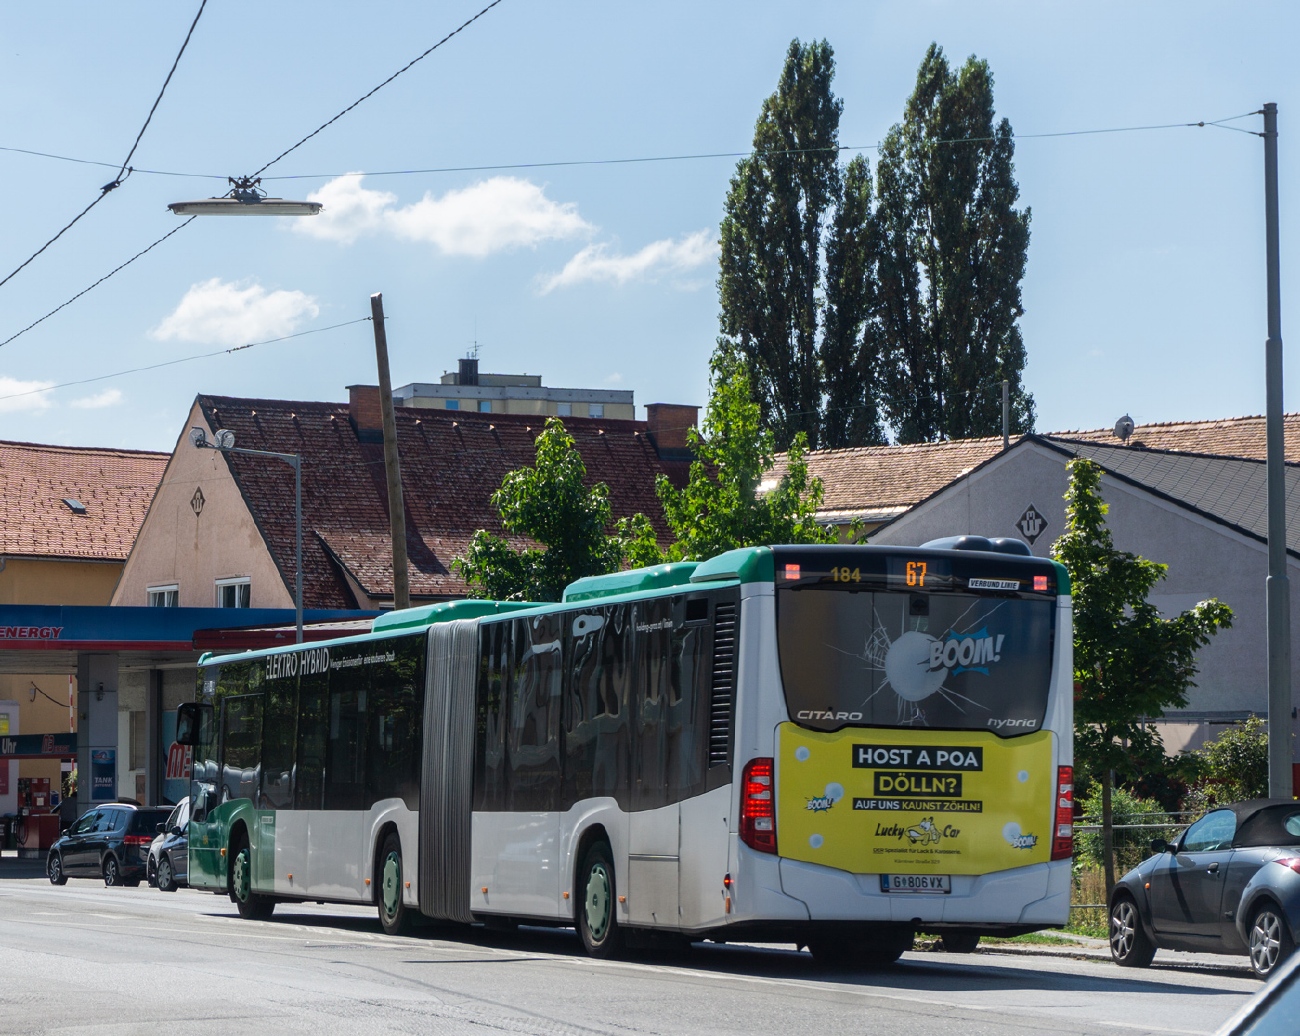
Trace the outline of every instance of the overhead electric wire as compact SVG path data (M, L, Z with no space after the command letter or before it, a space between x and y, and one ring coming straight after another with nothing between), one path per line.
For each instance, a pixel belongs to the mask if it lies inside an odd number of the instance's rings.
M385 86L481 18L504 0L492 0L488 4L474 15L364 95L277 156L252 173L251 177L256 177L351 111Z
M256 347L332 330L371 320L370 315L349 321L266 340L188 356L98 376L45 386L0 396L0 402L9 400L112 379L206 358L230 354Z
M190 224L198 215L191 217L155 241L66 301L0 343L1 348L38 325L87 293L117 273Z
M381 83L252 174L256 177L352 110L417 63L474 23L503 0L494 0ZM129 176L132 171L128 165L160 101L206 5L207 0L201 0L200 7L154 104L115 180L101 189L101 195L31 257L0 283L0 287L43 251L83 216L109 192L121 184L123 170ZM76 300L167 239L197 217L192 216L183 223L67 301L0 343L1 348ZM196 175L192 174L166 174L171 175ZM22 149L5 149L17 151Z
M751 149L743 151L691 153L620 158L543 161L416 168L370 171L351 170L341 173L286 174L262 177L267 181L309 179L333 179L344 175L385 176L493 171L632 164L751 157L758 153ZM1038 133L1012 134L1010 139L1019 140L1125 133L1184 128L1221 128L1259 136L1258 132L1225 124L1260 113L1253 111L1224 119L1149 125ZM64 161L113 168L115 164L26 149L0 146L0 150ZM784 149L764 151L767 155L808 153L829 150L852 152L880 149L882 144L839 145L834 148ZM134 174L226 180L228 175L140 168L136 167ZM965 137L930 140L930 144L950 144L992 142L994 137Z
M0 281L0 288L9 281L59 239L68 230L78 222L112 191L119 187L132 172L129 164L161 100L198 23L208 0L201 0L199 8L159 92L126 157L122 162L114 179L100 188L100 194L50 239Z

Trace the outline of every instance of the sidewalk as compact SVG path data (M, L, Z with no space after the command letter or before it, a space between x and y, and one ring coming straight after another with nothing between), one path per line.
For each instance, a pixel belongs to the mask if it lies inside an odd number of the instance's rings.
M1091 960L1113 964L1107 940L1085 936L1061 933L1061 946L1038 943L991 943L983 940L976 951L981 954L998 954L1018 956L1059 957L1080 960ZM1226 955L1163 950L1158 950L1154 962L1154 966L1166 965L1237 972L1247 975L1252 974L1248 958L1244 955Z

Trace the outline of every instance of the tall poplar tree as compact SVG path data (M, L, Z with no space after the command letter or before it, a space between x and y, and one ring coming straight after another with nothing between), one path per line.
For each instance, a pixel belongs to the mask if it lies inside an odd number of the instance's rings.
M830 91L834 71L833 48L826 42L791 42L776 90L764 103L755 129L752 155L739 163L730 184L721 231L719 356L726 362L742 360L750 372L763 427L773 433L779 449L787 447L802 432L811 448L883 442L875 401L876 354L871 307L871 179L864 159L840 168L838 131L843 102Z
M1027 356L1017 321L1023 312L1020 287L1029 243L1030 209L1015 209L1019 191L1014 176L1014 143L1009 121L994 118L993 79L987 63L972 57L955 73L938 45L932 43L922 63L902 123L892 128L882 145L877 166L876 232L878 236L877 305L881 333L883 409L899 443L920 442L1000 434L1001 426L1001 380L1010 381L1011 429L1017 432L1032 431L1035 404L1020 381Z

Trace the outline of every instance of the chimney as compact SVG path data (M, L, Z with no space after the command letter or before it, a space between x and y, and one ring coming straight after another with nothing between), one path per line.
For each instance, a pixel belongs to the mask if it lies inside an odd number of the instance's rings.
M475 386L479 385L478 361L476 357L459 358L458 384L462 386Z
M349 420L360 442L383 443L383 429L380 390L378 386L368 385L347 386L349 393Z
M659 403L652 403L646 405L647 419L647 433L659 456L665 460L693 460L686 432L697 425L699 406Z

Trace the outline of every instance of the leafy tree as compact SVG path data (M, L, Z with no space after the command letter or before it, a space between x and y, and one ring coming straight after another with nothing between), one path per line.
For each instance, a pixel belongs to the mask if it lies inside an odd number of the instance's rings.
M1268 797L1268 744L1267 725L1258 717L1252 716L1243 723L1233 725L1193 754L1199 764L1199 779L1185 800L1185 808L1195 812L1202 812L1231 802Z
M923 60L901 124L893 126L883 142L877 165L877 268L883 410L900 443L921 442L999 434L1001 425L1000 381L1010 381L1012 431L1032 431L1035 404L1020 380L1027 357L1017 320L1022 313L1020 282L1024 273L1029 239L1030 209L1017 210L1018 188L1013 173L1014 141L1008 120L994 121L993 78L987 63L972 57L954 74L941 48L932 43Z
M751 398L749 375L743 363L722 359L715 361L710 398L701 432L693 429L687 434L695 456L686 486L679 490L661 475L656 488L675 541L665 553L658 552L648 522L639 517L621 528L626 537L636 521L643 522L641 533L628 551L635 563L703 559L733 548L776 543L818 543L838 541L837 531L817 525L814 517L824 492L820 480L809 474L805 458L807 449L803 433L797 433L788 454L785 469L779 478L771 474L776 451L774 432L761 426L760 407Z
M1101 783L1103 851L1107 894L1114 886L1112 798L1114 772L1127 773L1133 755L1163 754L1159 733L1147 720L1159 717L1166 708L1187 705L1187 692L1197 671L1196 654L1218 630L1231 626L1231 608L1215 599L1205 601L1171 619L1163 619L1147 596L1167 572L1167 566L1115 548L1105 518L1108 508L1100 496L1101 467L1079 457L1068 464L1067 529L1051 552L1070 571L1074 622L1075 740L1077 764Z
M776 91L764 102L754 132L753 155L739 162L731 182L721 227L719 355L747 363L763 425L783 448L802 433L811 448L883 443L876 405L876 341L872 311L871 179L865 159L857 158L841 171L838 131L843 102L831 93L834 64L832 47L824 41L803 45L796 38L790 45Z
M536 440L536 465L509 471L490 499L506 532L517 539L526 537L541 547L515 547L508 538L480 530L475 533L465 555L451 563L469 585L479 587L487 598L498 600L559 601L567 584L580 577L618 570L629 548L624 536L637 533L653 542L653 529L641 514L620 524L620 533L606 534L612 520L608 486L602 482L587 489L585 465L562 421L551 417Z

